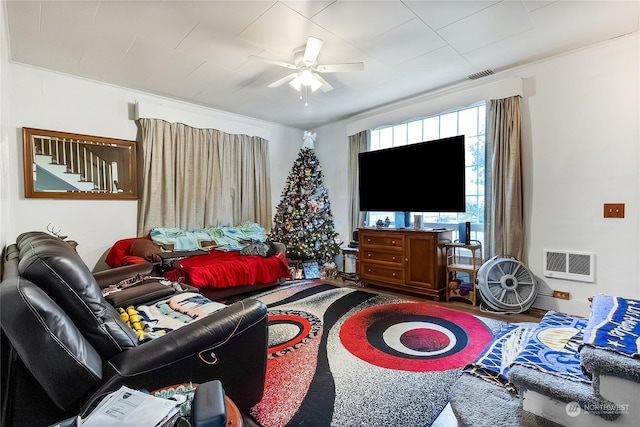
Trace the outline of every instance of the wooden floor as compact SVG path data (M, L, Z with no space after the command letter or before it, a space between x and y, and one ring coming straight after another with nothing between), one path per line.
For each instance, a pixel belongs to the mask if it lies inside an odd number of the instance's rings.
M351 281L344 282L339 278L332 280L327 280L327 282L337 286L343 286L356 289L360 289L376 293L396 296L411 300L420 301L426 301L453 309L477 315L500 320L511 323L522 322L539 322L545 311L535 309L531 309L527 312L518 314L504 314L492 312L484 310L479 306L473 306L469 303L454 301L437 302L430 298L425 296L425 297L415 294L386 289L372 285L358 285Z

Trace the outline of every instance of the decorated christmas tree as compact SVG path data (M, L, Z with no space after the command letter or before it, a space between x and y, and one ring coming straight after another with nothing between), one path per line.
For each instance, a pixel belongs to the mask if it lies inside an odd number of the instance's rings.
M330 208L328 190L323 183L323 176L320 164L313 149L316 134L304 131L304 144L288 176L281 200L276 209L274 220L274 226L270 234L270 239L284 243L287 247L287 257L294 260L315 261L321 264L333 262L334 257L338 253L340 244L336 240L337 234L334 229L334 224Z

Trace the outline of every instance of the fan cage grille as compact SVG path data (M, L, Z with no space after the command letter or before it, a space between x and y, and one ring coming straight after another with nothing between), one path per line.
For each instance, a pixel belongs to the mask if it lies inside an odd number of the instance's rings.
M484 263L478 272L478 291L483 302L489 309L500 312L506 312L519 313L528 310L535 300L537 293L537 282L527 267L514 258L510 257L500 257L496 256Z

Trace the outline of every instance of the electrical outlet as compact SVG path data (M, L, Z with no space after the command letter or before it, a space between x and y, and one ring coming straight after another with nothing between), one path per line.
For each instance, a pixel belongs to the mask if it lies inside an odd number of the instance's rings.
M568 300L570 299L570 293L568 292L556 290L554 290L553 293L553 297L556 298Z
M604 203L604 218L624 218L625 214L624 209L625 211L625 204L623 203L614 204L610 203Z

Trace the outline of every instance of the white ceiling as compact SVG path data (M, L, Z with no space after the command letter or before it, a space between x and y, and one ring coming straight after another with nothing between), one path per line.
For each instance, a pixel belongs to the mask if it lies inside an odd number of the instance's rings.
M121 1L10 1L6 2L12 61L176 99L303 129L309 129L412 96L466 80L470 75L487 70L498 71L638 31L640 19L640 0L604 1L528 1L524 0L474 1L389 0L385 1ZM289 63L293 61L292 50L305 44L310 35L324 40L318 63L365 62L363 72L322 74L335 90L309 94L307 108L293 88L286 84L277 88L267 88L268 84L290 73L288 69L249 59L252 54Z

